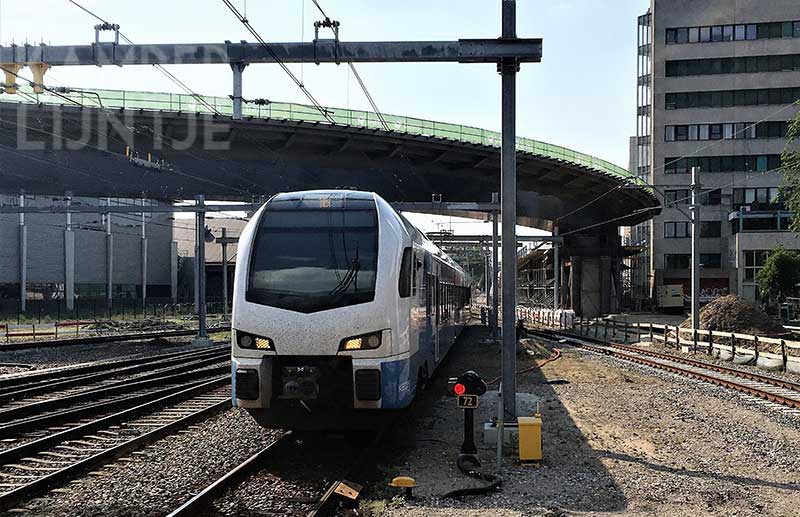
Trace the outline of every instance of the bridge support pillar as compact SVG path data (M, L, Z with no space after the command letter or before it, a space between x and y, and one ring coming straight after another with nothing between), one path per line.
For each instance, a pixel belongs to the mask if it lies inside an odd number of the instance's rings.
M619 236L614 228L607 231L572 235L565 240L561 251L570 257L571 266L569 284L570 306L577 314L588 319L618 311L621 287L621 268L622 252Z
M233 72L233 93L232 97L233 101L233 119L242 119L242 103L243 99L242 95L243 89L243 72L247 65L246 63L231 63L230 65Z

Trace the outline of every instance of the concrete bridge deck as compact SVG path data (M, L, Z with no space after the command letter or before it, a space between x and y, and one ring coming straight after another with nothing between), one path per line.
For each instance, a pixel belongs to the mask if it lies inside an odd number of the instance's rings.
M386 114L389 131L383 129L374 112L330 108L335 124L328 123L313 107L296 104L245 105L243 120L233 120L231 99L205 96L202 103L189 95L120 91L94 90L84 93L4 96L0 109L0 161L4 178L0 192L14 194L22 190L43 195L144 196L164 199L189 198L199 193L218 200L248 200L279 191L313 188L348 187L375 191L392 201L429 201L432 193L441 194L446 201L489 201L492 191L499 191L500 133L472 127ZM619 217L619 226L648 219L659 204L652 192L638 185L628 171L601 159L558 146L524 138L518 138L519 223L548 229L552 221L616 187L620 187L601 201L560 222L562 228L579 226ZM206 104L214 107L218 114L211 113Z

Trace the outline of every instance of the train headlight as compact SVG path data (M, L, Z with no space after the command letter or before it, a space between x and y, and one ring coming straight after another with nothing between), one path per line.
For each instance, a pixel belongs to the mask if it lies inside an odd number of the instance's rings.
M264 337L256 336L237 331L237 342L240 347L246 349L253 349L270 351L274 351L274 344L271 339Z
M348 338L341 341L339 349L341 351L350 351L359 350L376 349L381 346L381 332L374 333Z

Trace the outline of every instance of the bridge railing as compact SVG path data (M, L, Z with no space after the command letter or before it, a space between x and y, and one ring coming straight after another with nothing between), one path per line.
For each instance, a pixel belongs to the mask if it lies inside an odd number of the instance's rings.
M49 93L34 95L29 87L22 86L16 100L26 103L57 104L68 104L67 97L84 106L178 112L213 113L209 106L223 115L233 115L233 103L230 98L184 94L97 89L64 94L60 97ZM501 133L475 127L396 115L383 115L390 130L413 135L434 137L495 147L501 147ZM607 175L638 183L637 178L627 170L605 160L560 146L522 137L517 137L517 148L521 151L586 167ZM266 105L243 104L243 116L261 119L278 119L309 122L328 123L319 111L312 106L293 103L274 102ZM336 124L375 129L381 129L382 125L376 114L368 111L334 108L330 108L329 114Z

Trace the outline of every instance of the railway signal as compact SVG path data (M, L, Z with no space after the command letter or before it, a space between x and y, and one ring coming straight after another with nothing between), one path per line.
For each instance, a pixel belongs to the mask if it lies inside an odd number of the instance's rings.
M459 454L466 455L477 455L477 450L474 439L474 411L479 405L479 397L487 392L487 384L475 371L468 371L456 378L451 378L449 382L452 392L457 398L457 407L464 410L464 440Z

